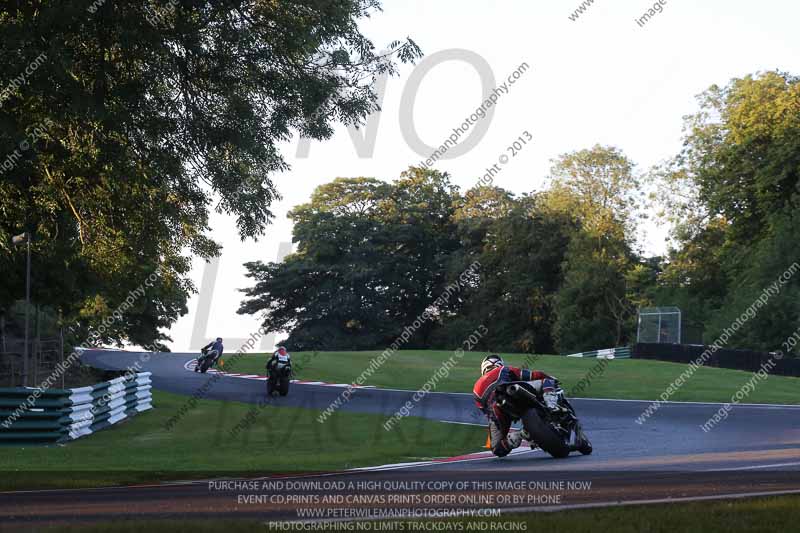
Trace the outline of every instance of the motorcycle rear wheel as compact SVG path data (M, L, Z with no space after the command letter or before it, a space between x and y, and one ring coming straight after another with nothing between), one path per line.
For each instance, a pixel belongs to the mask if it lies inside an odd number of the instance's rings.
M521 417L523 426L530 436L533 441L543 450L555 458L564 458L568 456L570 452L570 448L568 444L556 430L544 421L534 409L531 409Z

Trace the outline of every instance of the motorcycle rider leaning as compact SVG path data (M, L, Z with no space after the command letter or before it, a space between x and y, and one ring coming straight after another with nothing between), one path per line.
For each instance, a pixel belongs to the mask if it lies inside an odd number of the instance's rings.
M212 365L222 356L224 350L223 341L222 337L217 337L215 341L213 341L202 348L201 351L204 356L211 351L215 351L216 355L214 361Z
M476 382L473 389L474 397L478 408L487 415L489 421L490 441L492 452L499 457L504 457L520 445L523 439L530 441L530 437L524 429L509 436L512 420L496 403L495 390L498 384L515 381L527 381L532 382L533 386L542 392L543 398L547 407L554 410L559 408L557 404L558 398L555 392L555 379L544 373L536 370L522 369L505 365L500 355L493 354L486 357L481 364L481 376Z

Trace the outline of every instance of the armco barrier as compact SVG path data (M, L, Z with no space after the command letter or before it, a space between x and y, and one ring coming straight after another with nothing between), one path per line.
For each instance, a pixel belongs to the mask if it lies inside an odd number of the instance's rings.
M745 350L719 349L709 355L705 361L705 366L742 370L755 372L764 367L767 362L772 360L773 364L769 366L769 374L800 377L800 360L786 358L778 360L770 353ZM637 343L633 350L633 358L650 359L688 364L693 361L699 361L704 352L710 346L702 345L686 345L662 343Z
M586 352L580 352L567 355L567 357L599 358L612 359L626 359L631 357L631 348L626 346L627 347L607 348L609 349L594 350Z
M87 387L71 389L52 389L41 391L37 397L32 396L36 389L28 388L0 388L0 445L22 445L63 443L96 432L138 413L152 408L151 373L145 372L114 379Z

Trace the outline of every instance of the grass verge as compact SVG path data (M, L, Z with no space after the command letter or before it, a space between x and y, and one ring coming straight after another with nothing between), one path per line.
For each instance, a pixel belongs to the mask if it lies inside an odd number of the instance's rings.
M609 361L544 355L502 354L505 360L515 366L527 365L558 377L571 397L655 400L688 366L683 364L645 360L621 360ZM390 388L413 390L421 388L453 353L448 351L421 351L406 350L397 352L381 367L365 380L365 384ZM320 380L338 383L354 383L359 376L381 352L375 351L357 352L299 352L293 355L297 379ZM753 375L748 372L736 370L702 367L670 399L676 401L729 402L731 398ZM800 404L800 379L781 376L770 376L767 382L761 383L744 402L752 403ZM465 353L447 376L437 382L436 392L469 392L478 376L479 365L486 353ZM263 353L242 357L234 367L223 367L225 371L263 374L266 357Z
M338 411L323 424L317 423L318 410L201 400L170 430L165 429L165 422L184 405L189 397L154 391L155 409L141 414L124 423L62 446L50 447L3 448L0 457L0 490L31 488L104 486L223 475L261 475L278 472L326 471L397 462L415 461L478 451L485 440L485 428L448 424L411 417L404 418L390 433L383 429L384 416ZM246 428L235 433L231 430L249 420L253 422Z

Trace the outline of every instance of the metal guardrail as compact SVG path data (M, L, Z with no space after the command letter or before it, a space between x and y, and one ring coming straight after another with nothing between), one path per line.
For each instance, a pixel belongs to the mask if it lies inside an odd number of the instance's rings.
M624 359L631 358L632 353L631 348L626 346L627 347L620 347L583 352L567 355L567 357L603 358L608 359Z
M117 378L87 387L68 389L51 389L38 392L38 397L34 397L35 388L0 388L0 445L56 444L76 439L103 429L144 411L152 408L151 372L145 372Z

